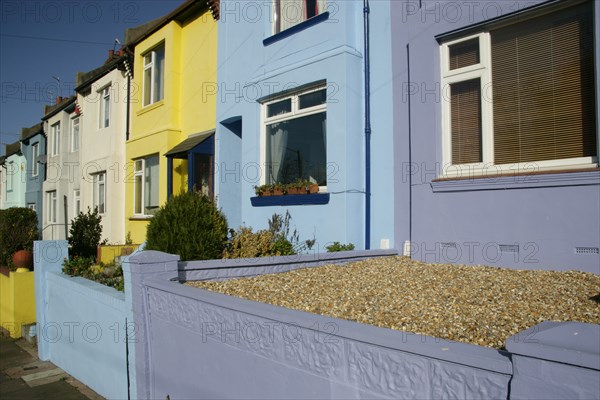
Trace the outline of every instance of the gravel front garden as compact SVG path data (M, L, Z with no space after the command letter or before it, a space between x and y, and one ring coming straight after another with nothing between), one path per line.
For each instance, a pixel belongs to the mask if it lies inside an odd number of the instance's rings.
M600 304L597 299L600 289L600 275L575 271L558 272L514 270L484 266L472 266L449 264L431 264L415 261L405 257L385 257L346 264L301 269L290 272L222 281L207 281L185 282L189 285L265 303L367 324L495 348L502 348L507 338L546 320L559 321L576 321L600 324Z

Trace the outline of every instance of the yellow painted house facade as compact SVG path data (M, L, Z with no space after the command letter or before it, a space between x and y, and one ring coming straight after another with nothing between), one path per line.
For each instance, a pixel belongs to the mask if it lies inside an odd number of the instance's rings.
M128 47L134 54L133 78L131 84L131 128L126 147L127 169L125 214L127 231L135 244L145 241L147 224L159 207L164 204L170 193L178 193L194 186L212 195L213 175L214 134L216 115L216 100L214 96L204 96L206 86L217 81L217 24L205 2L199 1L188 1L164 18L151 22L129 33Z

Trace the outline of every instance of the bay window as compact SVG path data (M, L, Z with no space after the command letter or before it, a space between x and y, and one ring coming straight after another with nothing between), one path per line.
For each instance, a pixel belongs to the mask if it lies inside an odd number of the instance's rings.
M98 209L98 212L103 215L106 211L106 172L100 172L92 176L93 180L93 193L92 191L93 199L93 207Z
M327 161L326 150L327 137L326 132L326 101L327 95L325 86L298 93L284 96L270 101L263 105L264 132L263 151L263 163L266 167L266 176L265 183L290 183L300 179L305 179L318 184L323 188L327 185L326 168Z
M76 116L71 119L71 151L73 152L78 150L79 148L79 142L80 132L79 134L80 126L80 116Z
M60 122L57 122L51 126L51 132L50 155L55 156L59 154L60 148Z
M492 165L497 173L521 170L535 166L536 170L571 169L597 166L597 148L593 16L592 2L587 3L502 26L443 43L441 47L442 77L444 91L443 114L443 150L446 175L459 175L466 172L481 172Z
M141 216L147 216L154 215L159 208L158 195L158 187L159 159L157 154L156 155L140 159L134 161L134 215Z

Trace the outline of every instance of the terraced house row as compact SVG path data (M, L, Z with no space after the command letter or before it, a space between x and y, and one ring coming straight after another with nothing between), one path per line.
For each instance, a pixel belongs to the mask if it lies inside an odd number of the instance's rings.
M69 221L81 210L96 206L103 216L104 236L112 243L122 243L128 233L136 244L144 241L147 222L171 194L195 188L215 198L233 228L243 224L264 229L271 214L289 212L300 235L315 239L319 250L333 241L355 244L357 248L395 248L420 260L529 268L580 269L600 273L600 183L598 125L600 83L600 6L594 1L573 0L452 2L411 1L275 0L271 2L187 1L168 15L126 32L126 44L94 71L79 74L74 95L45 108L41 123L23 130L20 142L8 146L2 165L1 207L25 206L37 209L43 239L64 239ZM319 193L309 195L257 196L255 186L292 183L301 178L319 186Z

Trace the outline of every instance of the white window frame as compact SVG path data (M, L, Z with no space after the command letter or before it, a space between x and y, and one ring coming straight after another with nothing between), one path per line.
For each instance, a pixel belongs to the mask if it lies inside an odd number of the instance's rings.
M38 176L39 172L39 164L38 160L39 154L39 142L37 142L32 144L31 150L32 158L31 156L32 164L32 177L34 177Z
M156 55L158 50L162 48L164 57L166 58L164 41L152 49L142 55L142 60L143 70L142 74L143 78L142 87L142 106L145 107L161 101L164 97L164 65L162 72L159 68L156 62ZM156 81L155 76L158 74L162 74L162 79L163 89L161 98L155 98L156 91L155 82ZM146 102L146 71L150 69L150 98L149 102ZM150 55L150 61L146 64L146 58Z
M597 166L598 157L586 157L507 164L494 164L494 142L492 73L491 34L485 31L440 44L440 54L442 85L442 153L443 162L442 177L461 177L484 176L494 177L502 174L523 172L524 173L562 169L583 169ZM482 163L458 164L452 164L450 89L451 84L469 80L478 78L481 80ZM480 62L477 64L451 70L449 64L449 47L455 44L470 40L475 38L479 38L480 54Z
M81 124L80 115L76 115L72 117L71 118L71 136L70 140L71 144L71 152L74 152L79 150L80 146L80 142L81 134L80 130L81 128ZM77 126L77 132L74 131ZM74 145L77 144L76 146Z
M133 215L137 217L151 217L154 215L145 213L146 208L145 199L145 182L146 178L145 174L146 164L146 159L154 157L157 157L157 155L151 155L146 157L138 159L133 160L134 164L134 169L133 200ZM141 177L140 182L141 188L140 193L141 199L137 199L136 180L137 177ZM140 211L138 212L136 208L138 200L140 201ZM158 170L160 174L160 158L158 158L159 164L159 168ZM156 177L157 185L159 180L159 176Z
M27 205L27 209L28 208L34 211L38 211L36 209L36 203L28 203Z
M111 87L111 83L102 88L98 91L99 95L99 129L106 128L110 126L110 119Z
M278 97L262 104L261 111L260 163L265 169L265 173L261 175L261 184L266 184L268 179L269 164L266 158L267 152L267 125L278 122L290 120L315 114L327 112L327 100L325 103L302 109L299 108L299 97L306 94L323 90L327 90L327 84L313 88L304 91ZM278 115L271 117L267 117L268 105L280 102L287 99L291 99L291 111L287 113ZM319 186L319 191L324 193L327 189L327 185ZM326 146L326 155L327 153L327 144Z
M51 224L55 224L57 221L57 193L55 189L54 191L50 191L46 192L46 202L47 206L46 211L46 219L47 223Z
M94 210L97 206L98 211L101 215L105 214L107 210L106 197L107 199L106 190L106 171L101 171L103 172L96 173L92 175L92 181L93 185L92 194L92 203ZM99 189L102 188L102 190ZM103 206L103 208L100 207Z
M73 192L73 218L76 218L81 210L81 202L80 189L74 189Z
M59 121L51 125L51 136L50 155L52 156L56 156L59 154L60 150L60 140L61 122Z

